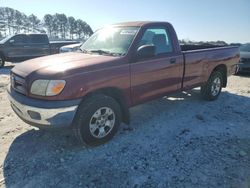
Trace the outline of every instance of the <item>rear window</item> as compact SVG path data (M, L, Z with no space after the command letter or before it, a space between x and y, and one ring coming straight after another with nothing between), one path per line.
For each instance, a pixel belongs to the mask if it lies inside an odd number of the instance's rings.
M30 43L45 44L49 43L48 42L48 39L46 35L31 35L29 36L30 40Z

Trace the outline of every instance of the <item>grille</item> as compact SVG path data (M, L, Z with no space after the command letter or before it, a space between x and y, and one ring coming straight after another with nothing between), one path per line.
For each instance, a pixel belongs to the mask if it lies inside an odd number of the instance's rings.
M14 90L25 95L26 95L26 92L25 79L15 74L11 73L11 85Z

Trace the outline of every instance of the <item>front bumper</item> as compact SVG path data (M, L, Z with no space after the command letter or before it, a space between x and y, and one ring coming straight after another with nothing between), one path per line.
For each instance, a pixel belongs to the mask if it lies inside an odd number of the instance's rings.
M37 99L29 98L28 97L18 93L9 86L7 91L9 100L10 100L11 106L15 113L25 122L31 125L38 127L67 127L71 125L78 106L81 100L81 99L72 100L58 101L46 101Z

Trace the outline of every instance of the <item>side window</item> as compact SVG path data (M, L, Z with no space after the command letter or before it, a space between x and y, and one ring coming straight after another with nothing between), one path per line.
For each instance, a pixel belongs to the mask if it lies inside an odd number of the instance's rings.
M46 35L29 35L30 41L31 43L38 44L43 44L47 42L47 38Z
M139 47L143 45L151 44L155 46L156 48L156 55L161 54L168 53L173 51L172 44L170 40L169 36L166 30L167 29L161 28L153 28L151 29L147 29L144 34L139 44Z
M27 36L25 35L16 35L18 36L14 36L11 40L14 40L14 42L12 43L17 44L22 44L27 43Z

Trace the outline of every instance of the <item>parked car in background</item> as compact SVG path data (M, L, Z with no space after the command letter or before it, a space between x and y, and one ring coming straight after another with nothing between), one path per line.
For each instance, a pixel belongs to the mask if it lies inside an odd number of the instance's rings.
M166 22L129 22L117 24L98 30L81 46L81 50L71 53L64 53L30 60L17 65L11 70L11 84L8 90L9 100L14 111L21 119L30 124L42 128L61 128L67 126L72 128L79 141L92 145L101 144L111 139L117 131L121 122L129 123L129 108L136 105L161 97L173 92L189 90L200 85L203 98L210 101L218 98L222 88L227 86L227 77L234 73L239 60L239 47L217 47L197 45L188 45L180 46L176 33L172 25Z
M77 44L73 44L62 46L60 49L60 53L71 52L72 52L76 51L80 49L80 46L84 43L79 43Z
M80 42L74 41L56 41L50 42L47 35L45 34L16 34L18 35L14 35L7 37L0 41L0 67L4 67L5 61L21 61L42 56L54 54L59 53L59 51L60 47L65 45L68 44L75 44Z
M238 70L239 73L244 72L250 72L250 43L245 44L241 45L239 49L240 49L240 61L239 65Z

